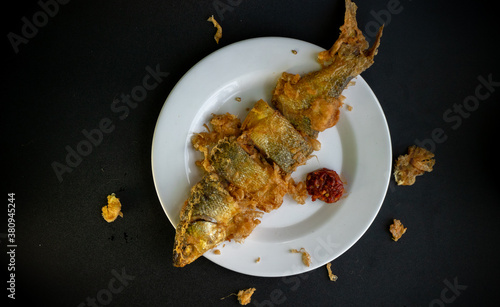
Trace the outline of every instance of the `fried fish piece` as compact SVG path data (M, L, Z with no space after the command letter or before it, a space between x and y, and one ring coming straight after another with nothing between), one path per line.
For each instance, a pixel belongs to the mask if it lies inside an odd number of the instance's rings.
M261 222L257 219L263 214L250 206L242 207L237 199L232 197L226 188L227 185L217 174L211 173L204 176L192 189L189 197L184 204L180 214L180 221L177 226L173 254L173 264L177 267L182 267L192 262L209 250L226 240L233 239L240 241L250 234L253 229Z
M259 209L267 212L279 208L283 202L283 198L287 191L288 184L283 177L279 174L279 170L266 162L258 158L258 154L252 156L246 152L234 138L224 138L213 148L209 159L211 166L214 171L236 187L249 199L256 201Z
M260 222L260 218L264 212L268 212L281 206L288 187L288 182L281 177L278 167L274 168L266 162L250 155L237 143L235 137L224 137L213 147L207 160L209 172L191 190L190 195L184 204L180 214L180 221L176 228L176 232L173 255L174 266L182 267L192 262L209 250L215 247L224 241L233 240L240 242L249 235Z
M193 134L191 140L193 147L204 155L204 159L196 162L197 165L203 167L208 172L212 171L209 160L211 149L222 139L233 136L236 137L241 135L241 121L234 115L229 113L219 114L221 115L212 114L212 118L209 123L210 127L206 124L204 125L207 131Z
M297 132L287 119L282 116L279 112L273 109L263 100L259 100L251 110L245 119L242 125L243 137L247 136L265 157L270 159L278 165L284 172L289 173L293 172L297 166L304 164L313 150L311 144L305 140L303 136Z
M247 289L239 290L238 293L232 293L225 297L221 298L221 300L223 300L230 296L234 296L233 295L237 296L238 301L240 304L241 305L246 305L250 303L251 301L251 297L256 290L256 288L249 288Z
M210 158L210 163L214 170L214 171L239 188L243 188L249 192L254 192L263 188L268 182L270 177L265 165L252 158L234 139L229 138L225 138L218 143L212 150Z
M339 109L342 105L343 97L341 93L351 80L372 65L374 56L376 55L382 33L383 25L379 30L371 49L357 24L356 15L357 6L350 0L346 0L346 8L344 25L340 27L341 35L329 50L319 53L318 60L323 69L302 76L294 75L284 72L278 82L273 92L272 102L277 108L292 124L298 130L310 137L316 138L318 133L335 125L339 117Z

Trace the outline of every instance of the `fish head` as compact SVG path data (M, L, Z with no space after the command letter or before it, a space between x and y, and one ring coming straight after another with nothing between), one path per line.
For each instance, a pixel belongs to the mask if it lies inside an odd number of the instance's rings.
M176 240L173 255L173 264L177 267L182 267L192 262L209 250L215 247L220 243L224 241L226 236L225 230L216 223L208 221L197 221L188 225L186 229L185 234L180 241Z

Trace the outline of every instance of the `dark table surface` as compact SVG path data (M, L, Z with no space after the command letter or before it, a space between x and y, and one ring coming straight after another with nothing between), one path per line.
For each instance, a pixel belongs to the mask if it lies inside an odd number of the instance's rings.
M500 64L498 58L498 23L492 3L481 1L441 1L393 0L357 1L359 26L369 37L383 21L386 26L375 64L362 75L377 96L386 116L392 139L393 158L404 153L409 145L419 143L436 153L435 171L418 178L415 186L398 187L392 179L378 215L360 241L331 263L339 281L330 283L323 267L297 276L268 278L249 276L230 271L202 257L184 269L174 268L171 262L174 231L156 195L151 169L151 144L156 121L168 94L187 70L210 53L235 42L254 37L277 36L296 38L328 49L336 39L343 20L344 2L339 0L309 1L216 0L204 1L92 1L22 1L4 9L2 117L3 187L4 207L1 211L2 299L11 303L29 302L50 306L171 306L238 305L236 297L221 298L245 288L256 287L252 302L256 306L294 305L329 306L415 306L482 305L498 301L498 265L499 204L497 192L499 164L496 160L500 90ZM110 109L113 101L142 82L147 66L165 73L155 89L122 119ZM95 129L106 117L114 128L89 153L58 178L53 162L64 163L68 151L84 138L82 131ZM124 218L108 224L101 217L100 211L111 191L117 193L123 204ZM15 193L15 247L8 241L9 193ZM408 230L401 240L393 243L388 228L393 218L401 219ZM205 20L212 15L223 25L223 36L219 44L213 42L214 28ZM15 261L15 301L7 297L10 275L9 262Z

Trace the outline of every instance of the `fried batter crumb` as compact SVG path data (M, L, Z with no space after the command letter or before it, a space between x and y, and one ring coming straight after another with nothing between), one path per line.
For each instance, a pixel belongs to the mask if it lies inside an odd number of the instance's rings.
M251 301L251 297L256 290L256 288L251 288L244 290L240 290L237 295L240 305L246 305L250 303Z
M217 44L218 44L220 39L222 36L222 28L219 23L215 20L214 16L213 15L206 20L209 21L213 23L214 27L218 28L217 29L216 34L215 33L214 38Z
M400 220L394 219L393 220L393 224L390 225L390 229L389 229L393 237L391 238L395 241L398 241L406 231L407 230L401 222Z
M261 261L261 257L258 257L255 261L255 263L259 263Z
M337 281L338 277L339 276L334 275L332 272L331 267L331 263L328 263L326 266L328 273L329 279L332 281Z
M295 183L294 179L290 177L288 181L288 192L297 203L301 204L305 204L306 198L307 200L308 195L305 182L301 182Z
M433 153L423 148L413 145L408 148L408 154L404 155L400 155L396 161L394 175L396 181L398 185L412 185L415 183L416 177L421 175L427 172L431 172L435 163L434 157Z
M220 255L221 253L222 252L218 249L216 249L212 252L216 255Z
M297 50L291 50L291 52L295 55L298 53Z
M241 97L237 97L234 99L238 102L241 102L242 101Z
M107 198L108 204L102 207L102 215L105 220L109 223L115 221L118 216L123 217L123 213L121 211L121 203L114 193L111 193L113 194L107 196Z
M291 249L290 252L293 253L301 253L302 255L302 261L305 265L309 267L311 263L311 258L309 253L303 248L299 249L301 250L293 249Z
M346 108L348 111L352 111L353 109L353 107L351 105L345 104Z

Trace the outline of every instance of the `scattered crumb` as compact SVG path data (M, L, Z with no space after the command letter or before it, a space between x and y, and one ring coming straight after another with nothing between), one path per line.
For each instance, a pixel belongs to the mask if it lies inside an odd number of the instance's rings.
M241 100L241 97L237 97L234 99L238 102L241 102L242 98Z
M222 252L218 249L216 249L212 252L216 255L220 255L221 253Z
M251 301L251 297L256 290L256 288L247 288L249 289L241 290L236 294L237 293L232 293L220 299L221 300L223 300L228 297L234 295L236 295L241 306L242 305L246 305L250 303Z
M305 182L301 182L295 183L294 179L290 177L288 181L288 192L292 197L298 204L305 204L306 199L308 198L308 194Z
M102 207L102 215L105 220L109 223L115 221L118 216L119 216L123 217L123 213L121 211L121 204L119 200L113 192L112 194L107 196L107 198L108 204Z
M347 104L345 104L346 108L348 111L352 111L353 109L353 107L351 105Z
M239 302L242 305L246 305L250 303L251 301L251 297L256 290L256 288L251 288L244 290L240 290L237 295Z
M425 172L431 172L435 163L434 157L433 153L423 148L413 145L408 148L408 154L404 155L400 155L396 161L394 175L396 181L398 185L412 185L415 183L416 177L421 175Z
M293 249L291 249L290 252L293 253L301 253L302 255L302 261L305 265L309 267L311 263L311 258L308 252L303 248L299 249L301 250Z
M259 263L261 259L261 257L258 257L255 261L255 263Z
M298 53L297 50L291 50L291 52L295 55Z
M329 279L332 281L337 281L338 277L339 276L334 275L331 270L331 263L328 263L326 266L328 273Z
M222 28L218 22L215 19L213 15L206 20L209 21L213 23L214 27L218 28L217 29L217 31L215 35L214 34L214 38L217 44L218 44L220 39L222 36Z
M393 222L394 223L390 225L390 231L393 237L392 239L395 241L398 241L406 231L408 229L404 227L400 220L394 219Z

